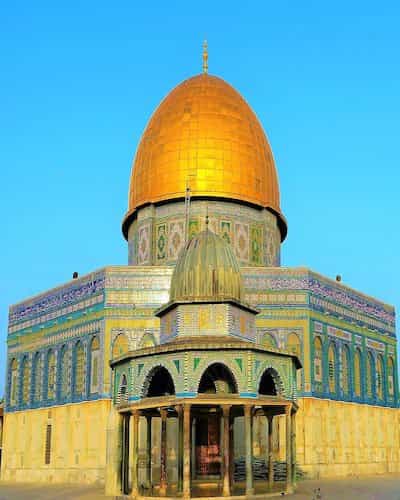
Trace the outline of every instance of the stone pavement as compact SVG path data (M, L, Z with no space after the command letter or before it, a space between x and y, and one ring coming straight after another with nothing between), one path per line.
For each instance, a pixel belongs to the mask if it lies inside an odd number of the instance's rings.
M373 477L336 479L308 480L299 482L297 492L293 495L287 496L292 500L389 500L400 500L400 475L386 475ZM105 497L102 486L38 485L18 485L0 482L0 500L75 500L79 499L86 500L105 500L111 497Z

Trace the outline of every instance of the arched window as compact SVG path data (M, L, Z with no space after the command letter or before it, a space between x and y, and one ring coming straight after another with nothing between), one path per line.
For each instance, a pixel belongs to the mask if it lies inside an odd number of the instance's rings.
M392 357L389 357L388 360L388 370L387 368L388 374L388 393L390 397L394 397L395 378L394 373L395 375L394 366L394 361Z
M47 358L47 399L52 401L55 397L56 381L56 362L55 355L54 351L49 351Z
M349 349L347 345L343 345L341 352L341 360L342 370L341 385L344 395L348 396L350 392L350 379L351 381L350 372L350 353Z
M76 396L82 396L84 392L84 365L85 361L84 356L84 349L82 344L79 340L75 347L75 392L74 390Z
M10 405L13 406L17 404L18 395L18 366L17 361L18 360L14 359L11 361L10 368Z
M318 335L314 340L314 381L318 383L322 383L323 379L322 362L322 343L321 339Z
M373 377L374 369L373 358L372 354L369 350L367 353L366 360L366 387L367 397L372 398L373 396Z
M25 406L29 403L30 389L30 378L29 361L27 356L25 356L22 362L22 402Z
M33 401L37 403L41 400L42 382L42 360L41 355L38 351L34 356L33 367Z
M90 364L91 368L90 389L90 393L95 393L99 392L99 375L100 353L100 344L99 340L97 336L92 338L91 347Z
M379 400L383 400L384 398L384 368L382 355L379 354L377 358L376 375L376 393Z
M277 344L275 339L273 335L269 333L265 333L262 338L262 340L261 342L264 347L269 348L269 347L275 349L277 348Z
M122 374L120 380L120 384L119 384L117 396L116 401L117 404L124 403L128 401L128 387L127 378L125 374Z
M328 373L329 391L331 394L335 394L336 392L336 351L335 347L333 343L331 343L328 350Z
M361 382L362 378L361 369L361 352L359 348L356 348L354 355L354 390L355 394L357 397L361 397Z
M301 349L301 342L299 336L295 333L290 333L287 339L286 349L289 352L296 355L299 359L301 362L302 360ZM304 370L300 369L302 370L297 370L297 390L301 391L302 383L302 371Z
M128 339L125 334L121 333L115 339L113 344L112 353L112 358L116 358L121 356L129 351L129 343Z
M61 349L60 360L61 375L60 388L60 395L63 400L67 398L70 392L71 378L71 374L69 358L68 348L65 344Z

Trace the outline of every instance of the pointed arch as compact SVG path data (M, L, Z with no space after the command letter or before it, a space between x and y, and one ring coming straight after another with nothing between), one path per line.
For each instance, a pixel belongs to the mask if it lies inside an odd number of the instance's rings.
M275 396L277 395L284 396L284 386L280 376L276 370L272 367L268 367L262 374L259 381L258 390L258 394L263 395L271 395Z
M147 332L147 333L144 334L140 342L139 348L143 348L152 347L156 345L156 342L153 334Z
M300 337L295 333L293 332L288 335L286 346L287 351L297 356L297 357L302 363L302 349ZM302 386L302 381L303 369L299 369L296 374L297 384L297 390L301 392Z
M360 397L362 396L362 383L361 385L362 377L362 359L361 350L358 348L356 348L354 354L354 390L355 396Z
M112 350L112 357L113 359L121 356L125 354L129 351L129 341L127 337L124 333L119 333L114 340Z
M143 384L142 393L142 397L156 397L175 394L175 384L173 378L170 373L168 369L161 365L156 365L150 370L145 379Z
M226 393L230 394L239 392L236 379L229 367L222 363L211 363L204 371L200 379L198 389L198 393L207 393L220 394Z
M269 348L269 347L275 349L277 348L277 343L274 337L271 333L265 332L262 338L261 342L264 347Z
M128 402L129 396L128 385L128 381L127 377L125 373L122 373L119 380L119 384L116 399L116 404L119 404Z

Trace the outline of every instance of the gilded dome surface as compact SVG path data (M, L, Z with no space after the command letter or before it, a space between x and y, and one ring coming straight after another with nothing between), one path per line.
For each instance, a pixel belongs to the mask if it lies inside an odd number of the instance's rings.
M130 183L129 206L123 225L123 231L126 236L130 220L136 209L142 205L185 197L186 185L190 185L191 197L213 197L239 200L270 209L278 214L283 239L286 233L286 223L281 213L277 174L270 146L262 127L255 114L237 91L222 79L204 73L184 81L169 93L153 114L142 136L133 164Z
M207 229L198 234L189 241L179 257L171 279L170 302L188 301L192 302L230 300L241 301L242 295L242 282L239 265L230 245L223 239Z

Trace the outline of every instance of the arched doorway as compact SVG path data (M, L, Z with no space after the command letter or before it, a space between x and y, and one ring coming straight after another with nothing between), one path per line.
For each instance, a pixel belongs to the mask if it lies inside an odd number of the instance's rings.
M195 461L195 475L200 478L217 478L221 477L221 467L223 450L221 448L221 411L211 406L200 409L196 413L194 429L194 441L195 451L194 455ZM237 383L231 371L226 365L217 362L208 366L201 376L198 388L198 393L201 394L220 396L237 393Z

